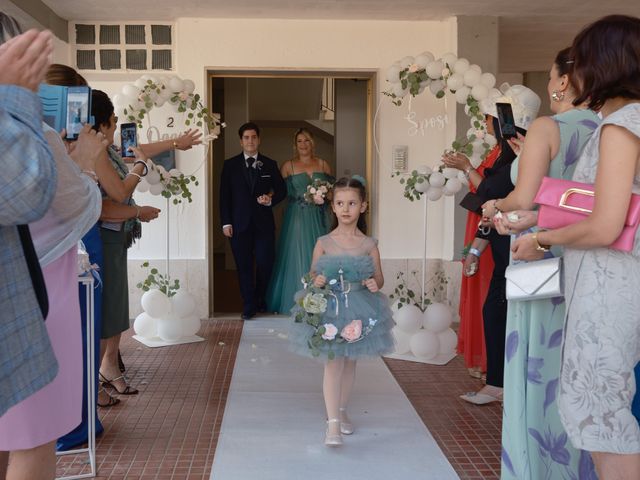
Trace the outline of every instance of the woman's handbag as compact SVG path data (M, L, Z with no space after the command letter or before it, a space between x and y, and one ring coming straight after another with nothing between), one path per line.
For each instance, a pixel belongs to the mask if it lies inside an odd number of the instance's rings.
M508 266L505 273L506 281L506 296L507 300L535 300L563 296L562 267L562 257L551 258L524 263L520 263Z
M594 203L594 185L548 177L544 177L534 201L541 206L538 212L538 227L546 229L557 229L584 220L592 211ZM640 195L632 194L624 226L622 232L616 241L608 247L627 252L632 250L636 231L640 223Z

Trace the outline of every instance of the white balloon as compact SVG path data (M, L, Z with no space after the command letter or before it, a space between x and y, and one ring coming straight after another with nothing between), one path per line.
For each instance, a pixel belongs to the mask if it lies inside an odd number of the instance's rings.
M495 85L496 81L496 77L491 73L487 72L488 73L483 73L480 80L481 84L485 85L488 89L492 89Z
M471 88L471 94L476 100L481 101L487 98L489 94L489 90L485 85L481 84L477 84Z
M432 332L437 333L441 332L449 328L453 320L450 308L441 303L433 303L427 307L424 313L424 319L423 324L425 329Z
M439 353L446 354L454 353L456 349L458 340L456 333L450 327L448 329L442 332L436 334L439 342Z
M182 92L184 87L184 83L180 78L173 76L175 77L171 77L168 83L171 92Z
M415 186L415 190L419 192L424 193L428 191L430 187L429 183L426 179L422 182L416 182Z
M432 187L441 187L445 184L446 180L444 175L437 171L435 172L434 172L430 175L429 182Z
M435 80L442 78L442 73L444 66L442 61L431 61L426 67L426 72L429 77Z
M127 84L122 87L122 92L125 96L137 99L140 94L141 90L135 86L133 85Z
M445 54L442 57L442 61L447 64L451 67L455 64L458 59L457 55L453 53L450 52Z
M492 135L487 133L485 136L484 141L490 145L492 147L496 145L497 144L497 140L495 136Z
M115 94L112 99L112 104L113 102L114 107L123 105L123 100L125 97L124 98L122 94Z
M459 171L457 177L460 181L463 186L468 185L468 181L464 173L465 172Z
M161 183L157 183L155 184L151 184L149 188L149 192L153 195L160 195L164 190L164 185Z
M149 184L144 177L140 180L140 181L137 186L137 191L138 191L142 193L149 191L150 186Z
M447 80L447 87L452 91L456 91L460 89L460 88L464 86L464 77L459 73L453 73Z
M468 86L463 86L457 90L455 94L456 102L460 104L466 105L468 97L470 94L471 90Z
M399 62L401 66L403 69L414 63L414 59L415 60L413 56L405 56L407 57L403 57Z
M438 354L439 350L439 343L438 338L435 333L423 330L411 336L410 343L410 347L411 351L416 357L425 359L427 360L435 358Z
M481 74L482 72L482 70L480 66L476 64L473 64L469 66L469 70L475 70L477 72Z
M169 342L175 341L179 339L182 335L182 326L180 320L172 315L168 315L159 319L157 322L157 332L159 337L163 340Z
M390 308L392 311L394 315L399 310L398 306L400 302L399 299L396 299L390 306Z
M402 88L402 84L400 83L394 83L396 84L392 84L391 92L398 98L404 98L407 94L409 90L408 88Z
M183 82L184 86L183 87L185 92L189 94L193 93L195 89L195 85L193 81L188 79L185 79Z
M162 176L166 177L167 176L167 172L164 166L160 165L156 165L156 168L157 170L161 175Z
M479 153L483 153L484 151L484 140L479 138L476 138L472 143L473 151Z
M146 84L146 80L139 78L134 82L134 86L140 89L142 89Z
M403 305L393 316L395 323L399 329L407 333L412 334L418 331L422 324L422 319L423 313L414 305Z
M427 64L433 61L436 58L429 52L425 52L415 57L414 62L417 65L422 68L426 68Z
M158 289L151 289L143 294L141 300L141 304L146 313L150 316L156 318L160 318L170 313L171 311L171 303L168 297Z
M480 81L481 75L479 72L470 69L465 72L464 77L464 84L470 87L473 87L479 83Z
M172 96L173 95L170 89L168 88L163 88L165 89L161 89L159 96L165 100L169 100Z
M391 83L398 83L401 81L399 77L400 72L401 68L399 64L394 64L388 68L386 74L386 80Z
M435 201L439 200L442 196L443 192L441 187L430 187L430 188L426 194L427 198L431 201Z
M477 168L481 164L483 159L482 158L481 154L474 151L470 158L469 159L471 164L473 168Z
M182 336L188 337L196 335L200 329L201 325L201 321L198 317L194 315L195 316L190 316L181 318L180 321L182 328Z
M178 169L174 168L167 173L172 177L180 177L182 174Z
M147 176L145 177L147 182L152 186L160 183L161 180L159 172L155 169L149 167L149 170Z
M156 107L160 107L164 105L166 102L166 98L165 100L162 96L158 95L154 102L154 104Z
M430 90L434 95L438 94L438 92L443 91L445 87L445 84L443 80L435 80L434 82L433 80L429 86Z
M409 334L400 329L396 325L392 329L392 333L394 337L396 346L395 353L400 354L406 354L410 352L410 344L411 334Z
M463 58L459 58L453 65L453 69L455 73L463 74L469 69L470 63L467 59Z
M134 321L133 327L136 334L142 337L147 338L154 338L157 334L157 325L155 319L145 312L139 314Z
M445 185L443 189L443 194L446 196L450 196L454 195L462 189L462 183L458 179L456 173L456 178L450 178Z
M180 290L169 300L171 300L173 312L179 317L186 317L191 315L195 309L196 306L194 298L185 290Z
M433 171L431 167L426 165L422 165L417 168L417 172L420 174L425 175L430 175L432 172Z
M442 173L446 179L456 178L459 171L459 170L455 168L447 167L443 169Z

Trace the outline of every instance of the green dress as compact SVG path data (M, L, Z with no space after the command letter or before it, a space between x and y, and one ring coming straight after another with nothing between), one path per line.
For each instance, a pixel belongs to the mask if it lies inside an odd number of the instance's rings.
M276 259L266 298L268 312L288 313L294 305L294 295L302 286L301 279L303 275L309 272L314 247L318 238L328 232L330 227L327 215L329 208L327 204L320 206L308 203L303 199L308 186L316 179L333 182L333 177L322 172L315 172L310 176L304 172L291 174L285 179L288 195L288 203L283 222L277 247Z
M590 456L587 452L577 450L571 445L560 421L557 400L560 370L565 310L564 297L530 301L510 301L508 307L505 352L504 395L501 480L553 480L557 479L596 480ZM571 179L580 154L600 121L594 112L587 110L575 109L553 117L560 130L561 144L557 155L551 162L547 175L554 178ZM562 249L552 248L553 256L562 255ZM517 159L512 166L512 178L517 170Z

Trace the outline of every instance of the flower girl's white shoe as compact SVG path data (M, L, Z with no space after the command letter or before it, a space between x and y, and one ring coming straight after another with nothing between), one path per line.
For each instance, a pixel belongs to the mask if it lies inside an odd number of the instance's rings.
M340 433L334 434L330 434L329 428L327 428L325 439L325 445L332 447L340 446L343 444L342 437ZM326 422L328 427L332 423L336 423L340 424L340 419L331 419Z
M349 435L353 434L354 430L353 424L351 422L346 413L346 409L344 408L340 408L340 412L341 414L342 420L340 424L340 429L341 433L345 435Z

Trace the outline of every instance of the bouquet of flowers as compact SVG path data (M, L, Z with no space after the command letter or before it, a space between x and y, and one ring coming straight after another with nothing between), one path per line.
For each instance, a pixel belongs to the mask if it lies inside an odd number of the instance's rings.
M377 319L369 318L366 325L359 319L354 319L340 330L332 323L323 323L323 316L329 305L329 299L335 300L337 309L337 296L334 290L340 292L341 282L336 279L330 280L326 286L321 288L313 286L309 273L301 279L305 288L304 294L300 296L297 302L298 310L295 315L295 322L308 324L315 330L309 339L308 344L313 356L319 356L321 347L328 346L327 356L330 360L335 358L335 353L332 345L344 343L354 343L361 340L370 333L377 322Z
M318 179L314 179L312 183L307 186L307 190L304 195L304 199L307 203L316 205L320 206L324 204L328 194L332 188L333 184L325 180Z

